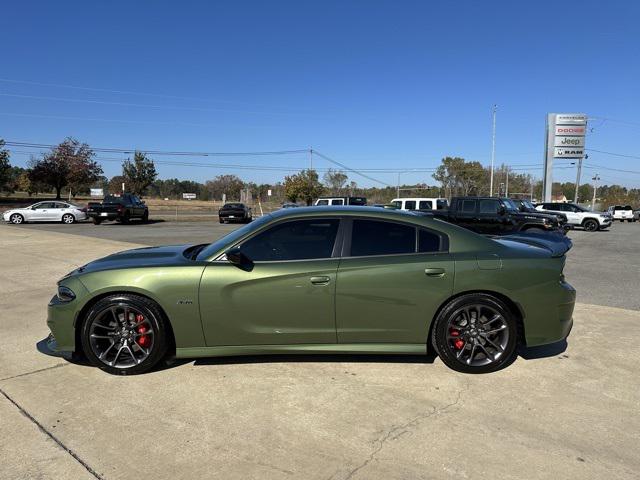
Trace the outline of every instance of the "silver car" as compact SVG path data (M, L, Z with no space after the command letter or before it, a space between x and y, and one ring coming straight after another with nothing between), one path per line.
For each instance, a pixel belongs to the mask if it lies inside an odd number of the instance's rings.
M45 201L23 208L12 209L3 213L3 217L4 221L16 224L21 224L27 222L37 222L41 221L50 222L61 222L67 224L71 224L78 221L87 219L86 211L80 207L67 202L57 201Z

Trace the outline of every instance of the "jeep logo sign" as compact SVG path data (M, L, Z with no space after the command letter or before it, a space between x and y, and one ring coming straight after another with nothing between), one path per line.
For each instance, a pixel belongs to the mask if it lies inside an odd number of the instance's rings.
M573 136L556 136L554 144L555 147L584 147L585 143L584 144L585 137Z

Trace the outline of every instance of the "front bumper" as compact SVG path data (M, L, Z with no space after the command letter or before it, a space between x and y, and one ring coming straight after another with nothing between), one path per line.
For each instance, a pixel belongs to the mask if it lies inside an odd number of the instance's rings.
M5 222L9 222L10 220L10 213L8 212L4 212L3 215L3 219Z

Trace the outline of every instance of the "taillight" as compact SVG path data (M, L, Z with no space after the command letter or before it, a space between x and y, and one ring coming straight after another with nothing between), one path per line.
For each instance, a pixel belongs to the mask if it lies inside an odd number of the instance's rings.
M117 208L117 210L119 213L123 211L124 210L124 206L122 205L118 205Z

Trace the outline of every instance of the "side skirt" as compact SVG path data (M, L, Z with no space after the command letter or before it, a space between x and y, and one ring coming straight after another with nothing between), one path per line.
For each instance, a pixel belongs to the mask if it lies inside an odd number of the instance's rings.
M306 344L284 345L252 345L230 346L200 347L176 348L176 358L188 358L249 355L290 354L406 354L410 355L421 354L426 354L426 344L399 344L390 343L386 344Z

